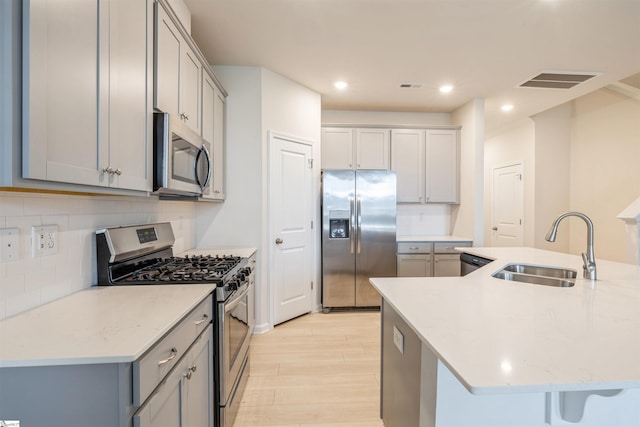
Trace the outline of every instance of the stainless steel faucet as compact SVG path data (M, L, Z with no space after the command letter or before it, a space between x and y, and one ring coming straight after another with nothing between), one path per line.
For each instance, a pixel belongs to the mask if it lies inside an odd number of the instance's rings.
M593 281L597 280L597 275L594 251L594 238L593 223L589 217L579 212L566 212L561 215L555 220L545 238L548 242L554 242L556 238L557 229L562 219L569 216L576 216L584 220L587 226L587 251L582 253L583 265L583 277Z

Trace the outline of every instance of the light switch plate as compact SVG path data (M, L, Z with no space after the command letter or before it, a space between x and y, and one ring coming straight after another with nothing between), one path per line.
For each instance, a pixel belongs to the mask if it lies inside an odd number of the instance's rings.
M14 261L18 260L19 256L19 228L8 228L6 229L0 229L0 262L7 262Z
M45 226L32 226L32 257L36 257L58 253L58 225L47 225Z

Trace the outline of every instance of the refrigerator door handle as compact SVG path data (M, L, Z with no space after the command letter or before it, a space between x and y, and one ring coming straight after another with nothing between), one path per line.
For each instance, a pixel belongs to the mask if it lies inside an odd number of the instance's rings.
M356 225L357 229L357 254L360 254L361 250L361 218L361 199L359 196L357 199L357 221Z
M349 198L350 204L350 224L349 222L350 232L349 236L350 240L350 253L353 254L354 252L354 243L355 221L355 212L354 199L355 198L351 197Z

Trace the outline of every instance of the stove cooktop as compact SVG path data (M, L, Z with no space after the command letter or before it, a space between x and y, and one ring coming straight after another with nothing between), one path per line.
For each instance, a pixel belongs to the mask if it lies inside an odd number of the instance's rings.
M209 283L221 284L233 269L242 263L243 258L234 256L201 256L172 257L164 259L158 259L154 262L133 272L129 275L117 281L120 284L144 284L167 283L182 283L186 284Z

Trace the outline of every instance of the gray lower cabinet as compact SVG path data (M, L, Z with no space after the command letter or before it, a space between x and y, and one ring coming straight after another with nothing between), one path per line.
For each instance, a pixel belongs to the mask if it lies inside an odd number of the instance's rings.
M212 328L210 324L207 329L196 341L191 348L177 363L151 396L137 412L134 416L134 427L181 427L185 426L198 427L213 427L213 409L212 405L213 397L213 343Z
M420 425L420 383L421 359L422 347L420 339L384 299L382 303L382 342L381 417L386 427L416 427Z
M0 369L0 420L18 420L25 426L68 427L72 426L115 427L150 426L157 427L213 427L213 373L212 298L208 297L182 319L163 337L151 346L145 354L132 363L97 363L6 368Z
M435 242L428 242L401 242L397 244L397 277L451 277L460 276L460 264L459 253L453 248L471 246L471 241Z

